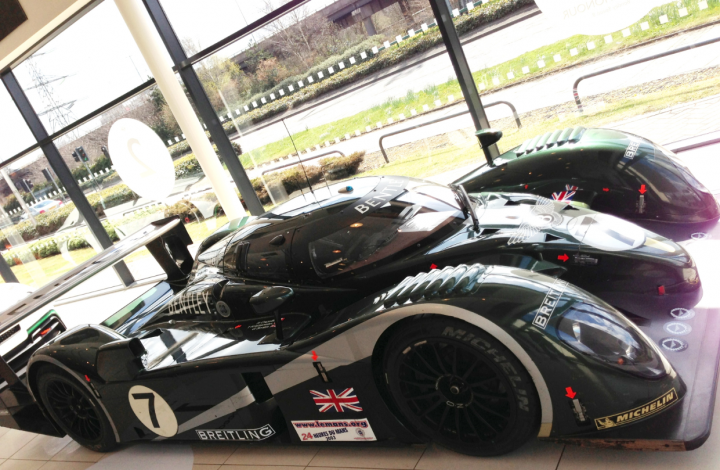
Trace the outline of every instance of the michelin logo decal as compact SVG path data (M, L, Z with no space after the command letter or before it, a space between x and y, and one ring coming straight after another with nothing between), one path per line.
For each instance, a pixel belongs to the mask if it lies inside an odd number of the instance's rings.
M601 418L595 419L595 423L598 430L601 430L626 424L639 420L654 414L663 410L679 400L676 390L673 388L662 396L651 402L636 408L617 414Z

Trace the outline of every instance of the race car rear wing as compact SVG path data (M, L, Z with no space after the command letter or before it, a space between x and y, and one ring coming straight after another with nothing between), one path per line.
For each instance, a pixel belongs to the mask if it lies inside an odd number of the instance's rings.
M0 314L0 332L9 330L33 313L57 299L93 276L117 263L136 250L145 246L166 273L169 283L184 283L189 275L194 261L187 247L193 242L177 216L156 221L105 250L66 273L62 278L51 282L42 287ZM43 415L42 411L35 402L22 377L26 364L13 368L0 356L0 426L13 428L52 435L62 435Z

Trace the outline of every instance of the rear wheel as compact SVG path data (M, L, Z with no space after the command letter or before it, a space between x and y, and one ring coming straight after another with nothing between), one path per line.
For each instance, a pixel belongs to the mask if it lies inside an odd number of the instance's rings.
M409 425L423 435L443 446L460 453L481 456L499 455L517 449L535 433L539 424L540 408L537 393L530 376L517 358L495 338L470 324L448 317L439 317L434 319L417 321L404 328L391 339L384 356L384 370L389 393L396 407Z
M94 451L105 452L113 449L116 445L114 434L108 420L96 399L85 387L76 380L59 371L52 368L45 368L39 372L37 383L40 397L45 408L60 428L76 441L82 445Z

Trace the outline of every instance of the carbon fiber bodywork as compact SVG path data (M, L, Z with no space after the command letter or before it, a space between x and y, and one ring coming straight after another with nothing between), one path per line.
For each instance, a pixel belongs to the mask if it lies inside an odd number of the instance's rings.
M124 336L105 326L89 326L69 331L38 352L29 365L30 386L34 388L34 375L41 365L62 364L80 380L88 383L101 399L121 441L158 438L158 434L143 424L131 407L129 396L131 388L141 386L152 390L167 402L177 421L177 432L162 438L198 439L198 430L252 430L270 426L274 434L292 426L291 422L333 419L367 419L378 441L421 442L387 403L382 381L378 379L377 360L388 338L396 329L430 315L456 318L480 328L499 339L517 356L532 376L542 404L540 436L551 438L573 438L601 433L595 419L626 412L674 391L674 399L644 419L655 420L674 410L686 393L686 385L664 357L662 378L645 380L568 348L557 336L556 323L569 310L590 307L618 317L622 314L587 293L566 284L544 329L533 325L547 296L557 285L556 279L524 270L492 266L465 283L460 275L455 286L440 296L427 291L399 303L386 301L394 289L387 289L333 315L309 315L294 311L307 300L323 293L310 289L298 295L291 304L283 307L284 329L291 339L279 341L267 317L223 319L215 312L200 315L174 315L161 308L153 313L139 308L116 329L125 332L123 325L136 325L139 318L152 317L143 326ZM106 380L99 376L96 363L97 352L103 345L138 338L147 352L146 367L130 380ZM353 388L362 404L362 412L328 415L318 411L309 390ZM584 413L580 419L565 394L565 386L577 390ZM464 330L450 329L445 334L468 341L474 340ZM148 298L171 289L161 284ZM290 430L290 440L301 443L300 435ZM642 421L633 421L624 426L647 425Z
M672 152L644 138L618 130L604 129L588 129L577 127L547 133L528 140L496 158L494 168L485 165L458 179L455 183L464 185L470 194L488 191L525 192L574 203L635 222L655 232L668 236L674 234L673 227L680 224L691 230L698 231L708 224L714 226L720 216L720 209L714 197Z

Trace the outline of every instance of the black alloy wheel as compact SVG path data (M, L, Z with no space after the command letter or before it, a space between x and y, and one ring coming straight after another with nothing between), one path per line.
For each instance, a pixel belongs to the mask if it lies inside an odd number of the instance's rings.
M539 399L531 378L518 359L500 342L485 332L467 323L448 317L413 322L392 338L384 357L384 369L388 390L396 408L410 426L431 440L452 450L469 455L486 456L503 454L521 446L537 431L540 415Z
M39 374L37 383L43 405L59 427L80 444L95 451L106 452L115 447L116 442L109 422L96 399L78 381L52 368L45 367Z

